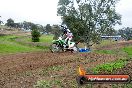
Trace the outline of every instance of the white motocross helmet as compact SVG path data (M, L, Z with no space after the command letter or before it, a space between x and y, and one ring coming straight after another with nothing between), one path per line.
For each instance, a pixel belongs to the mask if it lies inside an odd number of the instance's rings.
M67 31L67 32L71 32L68 28Z

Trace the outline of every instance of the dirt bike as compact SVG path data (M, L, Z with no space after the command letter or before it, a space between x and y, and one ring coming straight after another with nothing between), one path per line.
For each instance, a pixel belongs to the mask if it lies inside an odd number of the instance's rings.
M79 43L71 42L70 43L71 48L68 47L65 40L62 39L62 37L59 37L58 40L54 40L53 39L52 44L50 48L51 52L54 52L52 53L57 52L63 52L68 51L75 52L79 52L79 47L78 49L77 44Z

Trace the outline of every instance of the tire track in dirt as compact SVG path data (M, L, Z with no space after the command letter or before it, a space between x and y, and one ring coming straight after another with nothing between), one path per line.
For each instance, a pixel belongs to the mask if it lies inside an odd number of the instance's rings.
M85 54L81 53L77 54L69 53L58 53L42 52L36 52L32 53L26 53L6 56L0 57L0 72L5 73L17 73L29 70L33 70L39 68L51 66L56 65L66 64L70 63L74 63L78 60L76 59L79 58L81 59L78 61L81 65L81 63L85 64L89 67L90 65L90 67L98 64L107 62L111 61L115 61L113 60L117 59L117 56L111 55L100 54L88 53ZM90 64L89 61L85 62L86 60L90 60Z
M74 54L68 53L59 53L61 54L57 53L41 52L37 52L33 53L28 53L22 54L12 55L1 57L0 58L0 71L3 73L13 73L11 72L15 73L24 71L36 69L38 68L50 66L60 64L64 64L72 62L76 60L76 56Z
M60 76L58 77L63 76L60 78L64 79L64 81L68 83L67 81L75 78L77 73L76 72L77 66L83 64L84 67L86 68L93 67L96 65L101 64L104 62L109 62L113 61L117 59L117 56L111 55L100 54L90 53L80 53L76 54L70 53L59 53L41 52L35 52L33 53L23 53L6 56L1 56L0 59L0 78L3 78L1 79L0 80L0 86L6 86L7 88L11 88L7 86L15 85L19 87L15 87L18 88L22 86L29 86L25 88L32 88L35 83L39 78L37 78L37 75L33 76L34 77L29 77L29 78L21 76L20 77L16 74L23 73L24 73L27 71L36 71L39 69L47 68L48 66L63 65L65 69L61 71L60 71L56 73ZM25 80L29 80L30 83L25 82ZM13 84L10 84L11 83Z

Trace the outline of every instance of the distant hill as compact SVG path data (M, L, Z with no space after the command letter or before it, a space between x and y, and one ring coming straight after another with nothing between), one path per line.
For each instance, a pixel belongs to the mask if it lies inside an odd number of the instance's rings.
M0 35L12 35L10 34L17 35L26 35L24 36L29 35L31 35L31 32L29 31L24 31L20 29L16 28L7 27L7 26L0 25Z

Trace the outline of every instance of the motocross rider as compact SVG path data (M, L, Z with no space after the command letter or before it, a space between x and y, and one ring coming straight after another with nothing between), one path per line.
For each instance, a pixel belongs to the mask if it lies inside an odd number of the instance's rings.
M65 36L66 37L65 40L68 48L70 49L71 48L70 43L73 37L73 35L70 30L65 27L64 29L64 33L63 38Z

